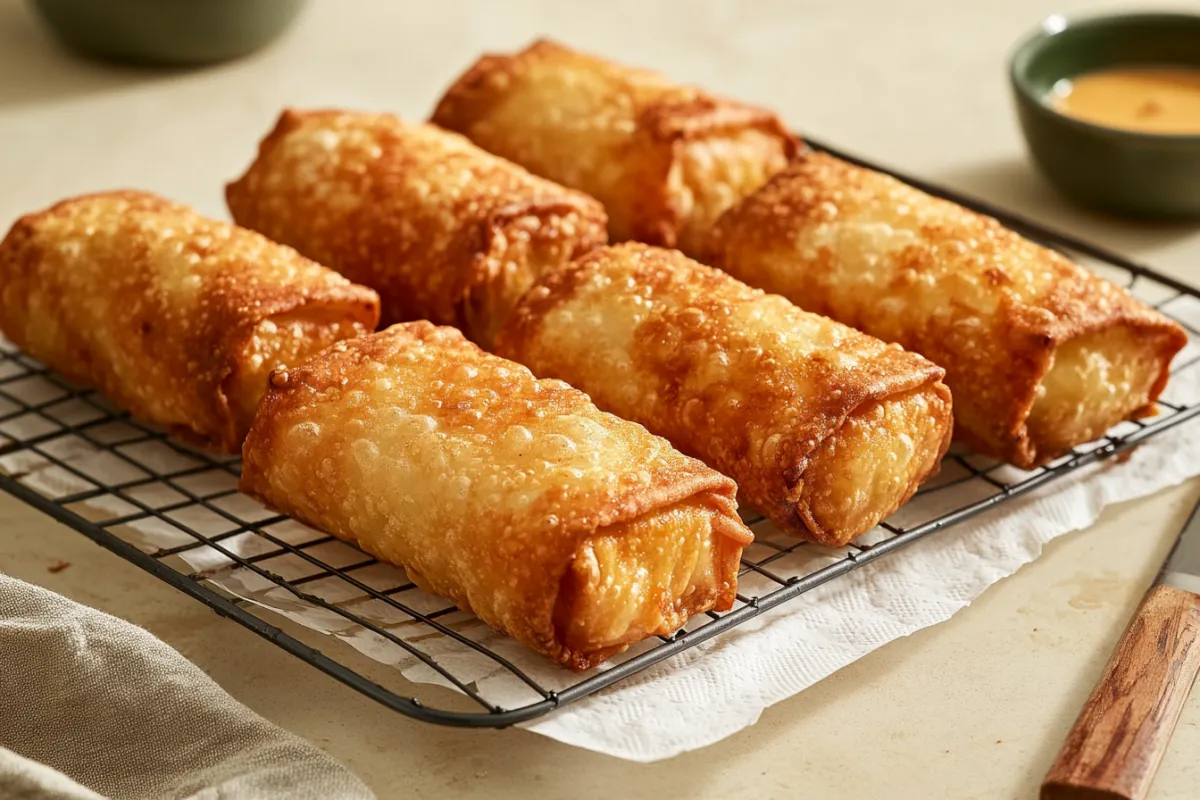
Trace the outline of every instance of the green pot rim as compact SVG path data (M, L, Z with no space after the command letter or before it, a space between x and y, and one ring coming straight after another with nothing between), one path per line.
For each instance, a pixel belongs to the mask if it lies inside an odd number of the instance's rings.
M1165 23L1182 21L1195 26L1200 32L1200 15L1180 12L1143 12L1100 15L1072 16L1054 14L1045 18L1040 26L1021 40L1010 59L1009 78L1015 92L1061 124L1093 135L1147 145L1191 145L1200 148L1200 134L1164 134L1143 132L1101 125L1081 120L1062 113L1049 104L1044 93L1036 91L1029 83L1026 73L1034 56L1052 43L1055 38L1073 29L1120 28L1139 23ZM1200 47L1200 33L1196 39Z

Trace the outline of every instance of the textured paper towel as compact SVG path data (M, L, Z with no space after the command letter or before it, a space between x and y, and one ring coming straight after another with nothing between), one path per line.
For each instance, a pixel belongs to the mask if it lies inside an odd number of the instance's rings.
M1124 462L1111 461L1088 467L852 572L598 694L526 724L526 728L564 742L635 761L653 761L710 744L756 722L763 709L798 692L885 643L944 620L979 596L988 586L1037 557L1046 541L1091 524L1107 504L1140 497L1200 473L1200 424L1193 421L1149 441ZM228 556L205 546L181 554L192 569L202 571L225 590L308 627L336 637L376 660L393 665L411 681L448 685L447 681L402 649L331 610L315 606L248 569L232 567ZM538 695L491 660L430 629L336 578L305 582L303 590L370 620L419 647L499 707L514 708L540 699ZM462 612L449 613L438 621L511 660L547 689L561 689L579 680ZM952 463L940 480L948 485L919 498L892 519L905 526L977 499L995 489L977 480L955 483ZM86 488L79 478L26 451L0 457L0 467L50 495L60 496ZM66 436L40 445L84 473L112 482L131 477L130 467L88 443ZM128 524L121 535L148 551L192 542L189 534L159 519ZM771 566L784 574L804 574L842 557L845 552L806 546ZM207 535L235 529L235 523L194 505L164 515ZM156 441L128 448L148 470L187 467L187 458ZM363 554L338 541L308 547L305 552L340 567L363 560ZM290 581L319 571L315 566L289 553L260 563ZM1165 398L1184 404L1200 400L1200 368L1178 375ZM406 582L401 570L377 564L353 572L357 579L378 589ZM271 553L277 546L251 532L222 540L222 546L242 556ZM272 514L242 495L227 495L214 503L243 520L265 519ZM302 545L323 535L290 520L263 528L282 541ZM230 489L236 482L231 474L206 472L195 475L187 490L201 494ZM181 496L163 484L151 484L139 493L138 500L156 508L177 503ZM423 614L446 607L443 600L409 589L403 601ZM87 501L97 510L115 516L138 510L124 500L111 496ZM742 593L752 595L772 589L767 580L750 572L742 577ZM782 537L765 524L754 528L760 540ZM1185 297L1182 312L1200 317L1200 305ZM1003 466L997 477L1021 477L1017 470ZM654 646L653 642L633 648L616 662ZM1190 345L1177 363L1193 358L1200 350ZM27 432L1 427L0 432L19 438Z

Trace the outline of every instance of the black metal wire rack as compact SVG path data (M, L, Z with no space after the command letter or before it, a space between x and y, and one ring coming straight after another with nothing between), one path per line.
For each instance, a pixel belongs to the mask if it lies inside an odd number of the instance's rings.
M1200 413L1200 398L1164 397L1159 417L1124 423L1103 438L1029 473L959 450L950 451L939 477L879 528L845 548L834 551L783 537L760 518L749 518L758 540L745 551L737 603L732 610L697 618L677 634L637 646L610 666L579 677L532 659L522 648L446 602L423 593L400 570L381 563L346 544L268 511L236 491L240 461L198 451L115 409L101 394L72 384L6 343L0 344L0 487L346 684L404 714L427 722L470 727L500 727L533 719L614 684L929 535L1045 485L1080 468L1116 456ZM1022 234L1070 253L1182 323L1193 337L1200 337L1200 291L1099 248L957 194L892 172L903 181L996 218ZM331 634L378 661L396 666L393 679L376 682L348 663L318 650ZM521 687L528 699L502 707L487 691L497 678ZM284 632L278 616L319 620L320 632ZM454 688L469 704L435 689L436 703L407 678ZM1200 346L1191 344L1175 361L1176 375L1200 362ZM809 141L810 145L875 169L887 170Z

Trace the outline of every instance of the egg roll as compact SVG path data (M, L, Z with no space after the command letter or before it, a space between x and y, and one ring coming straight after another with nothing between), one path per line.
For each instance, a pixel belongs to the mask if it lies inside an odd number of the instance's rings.
M778 295L768 295L674 251L632 243L598 249L569 267L544 277L523 299L496 340L499 354L528 365L537 375L563 379L589 394L599 407L639 423L736 480L744 499L787 532L836 547L867 531L909 499L923 480L937 473L952 432L951 396L941 379L944 370L921 357L799 308Z
M472 339L486 346L517 297L543 272L607 241L606 216L597 200L529 174L523 169L479 149L463 137L427 124L408 124L391 115L333 111L288 111L260 145L258 156L245 175L227 187L227 202L236 222L296 248L300 252L379 292L384 324L423 319L459 327Z
M277 509L347 541L382 560L402 567L420 588L442 596L554 661L576 670L588 669L644 637L676 631L691 615L732 606L741 551L753 538L736 514L735 483L638 426L598 410L584 394L559 381L535 379L525 367L483 352L454 329L417 322L400 324L364 338L339 343L293 369L276 373L244 448L241 489Z
M1188 340L1182 328L1120 288L1051 250L1019 236L995 220L924 193L886 175L819 153L807 154L724 215L715 228L706 260L749 284L787 297L802 307L920 353L946 369L946 382L954 394L957 435L975 450L1029 470L1099 436L1121 421L1154 413L1155 402L1168 380L1170 361Z
M376 294L256 233L204 217L189 208L140 191L119 191L72 198L18 220L0 244L0 330L17 346L74 382L99 389L138 418L166 427L199 444L230 452L238 451L273 367L292 365L336 341L370 332L378 322L379 304Z
M629 239L696 252L714 221L731 204L758 187L797 153L798 142L773 112L711 95L697 88L676 83L653 71L628 67L542 40L513 55L484 55L445 92L431 119L437 125L463 133L483 148L511 160L544 177L589 193L603 203L609 215L609 232L615 242Z

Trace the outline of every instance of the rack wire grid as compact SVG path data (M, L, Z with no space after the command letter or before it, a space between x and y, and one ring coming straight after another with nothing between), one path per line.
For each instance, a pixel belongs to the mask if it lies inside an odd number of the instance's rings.
M937 478L879 528L838 551L784 537L760 517L747 517L758 538L744 553L737 601L733 610L698 617L674 635L640 644L604 668L579 676L550 665L443 600L423 593L397 568L386 565L340 541L277 515L236 491L240 460L199 451L118 410L96 391L74 385L4 342L0 351L0 487L357 690L406 715L427 722L470 727L501 727L538 717L609 686L931 534L1047 484L1082 467L1116 455L1200 413L1200 403L1163 401L1158 417L1123 423L1104 437L1029 473L953 448ZM810 146L895 176L923 190L994 217L1020 233L1079 258L1184 324L1192 337L1200 337L1200 291L1097 247L970 199L810 142ZM483 676L498 674L521 686L528 699L503 707L490 696ZM357 669L352 649L333 657L316 649L330 643L329 633L371 658L401 669ZM1190 343L1173 366L1176 374L1200 362L1200 347ZM285 623L281 617L317 623L320 633ZM459 697L438 689L416 691L420 681L454 688Z

